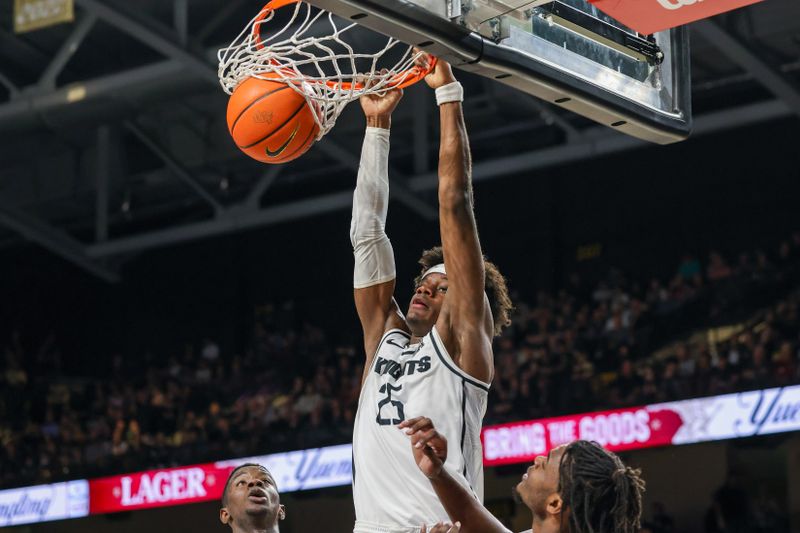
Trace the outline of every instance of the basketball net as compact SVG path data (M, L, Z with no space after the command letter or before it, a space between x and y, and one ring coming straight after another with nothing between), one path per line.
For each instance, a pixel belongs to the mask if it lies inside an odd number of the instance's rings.
M332 14L299 0L271 0L228 47L218 51L220 83L227 94L231 94L241 82L251 77L274 80L276 75L292 89L305 97L312 110L314 118L319 127L318 140L328 133L347 104L367 94L382 94L391 89L406 87L422 79L435 66L434 61L424 69L414 65L423 53L414 53L412 46L401 52L401 57L391 67L385 67L386 55L394 48L408 46L390 37L384 47L376 53L357 53L346 39L348 31L356 27L356 23L339 24ZM294 9L290 20L279 28L269 27L275 16L277 8ZM369 65L364 71L357 71L357 66Z

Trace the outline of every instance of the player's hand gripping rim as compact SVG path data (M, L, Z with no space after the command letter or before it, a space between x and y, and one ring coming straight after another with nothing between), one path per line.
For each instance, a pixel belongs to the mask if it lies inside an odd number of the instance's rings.
M399 423L398 428L404 431L411 439L412 450L417 464L420 469L427 477L432 479L438 477L447 458L447 439L437 431L428 417L415 417Z

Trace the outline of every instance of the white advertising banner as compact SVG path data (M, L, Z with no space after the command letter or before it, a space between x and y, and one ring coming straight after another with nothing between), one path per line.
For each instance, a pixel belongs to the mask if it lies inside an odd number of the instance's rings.
M279 453L232 460L215 463L217 467L228 466L237 466L244 463L252 462L266 466L272 474L281 493L288 492L316 489L350 484L352 476L352 444L341 445Z
M86 480L68 482L6 490L0 491L0 527L88 516L89 512L89 486Z
M800 386L786 387L739 393L681 401L649 406L650 410L670 410L678 414L682 422L672 439L672 444L685 444L719 440L741 438L800 430Z

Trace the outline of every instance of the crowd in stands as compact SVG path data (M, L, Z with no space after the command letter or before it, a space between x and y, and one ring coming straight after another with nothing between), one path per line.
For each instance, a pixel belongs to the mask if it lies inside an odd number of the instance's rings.
M491 423L518 419L666 401L800 382L800 293L786 289L796 286L800 251L800 234L781 245L774 262L765 253L741 254L735 267L730 267L720 254L712 251L704 273L700 262L690 255L683 258L675 276L667 284L653 278L645 290L615 274L591 291L583 290L575 277L571 289L554 295L540 294L533 305L520 304L510 332L495 343L496 375L491 388L487 421ZM664 339L664 333L738 322L725 338L673 342L655 358L650 348L659 344L652 339ZM773 304L755 315L752 310L767 302Z
M0 487L4 487L229 458L350 441L364 363L361 346L332 346L323 330L307 323L298 328L286 322L286 310L267 305L258 315L250 349L240 355L228 354L210 339L170 357L146 356L136 361L113 355L104 380L65 375L59 371L61 354L49 340L35 353L26 353L18 336L9 341L0 373ZM518 301L513 324L495 343L496 368L485 424L664 401L800 382L800 326L797 269L800 257L800 233L773 253L743 253L731 264L720 253L712 252L705 264L689 254L682 259L672 279L638 282L615 270L591 287L574 274L557 294L541 293L528 303ZM735 323L713 341L689 333Z

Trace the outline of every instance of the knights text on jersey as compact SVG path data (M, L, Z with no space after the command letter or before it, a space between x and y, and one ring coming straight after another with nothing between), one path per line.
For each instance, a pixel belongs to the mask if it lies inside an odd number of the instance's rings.
M465 373L451 360L435 328L417 344L409 345L409 334L397 329L389 330L382 338L361 392L355 423L353 443L353 490L356 515L355 533L402 533L419 531L421 524L432 525L439 521L450 521L429 482L416 466L408 436L396 427L404 419L427 415L448 441L448 456L445 466L460 483L471 490L479 500L483 500L483 475L480 430L485 411L489 386Z

